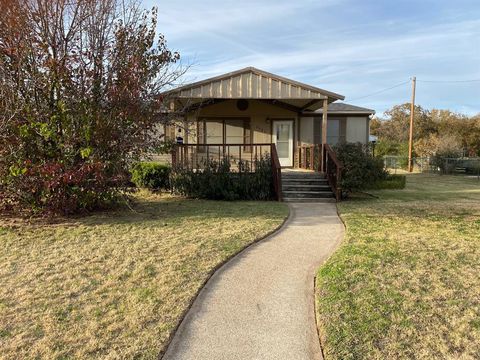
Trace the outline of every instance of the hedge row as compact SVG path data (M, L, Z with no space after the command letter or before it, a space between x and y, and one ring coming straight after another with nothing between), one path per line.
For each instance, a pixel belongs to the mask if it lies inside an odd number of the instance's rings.
M167 190L171 188L170 182L171 168L169 165L153 162L140 162L135 165L131 171L131 180L137 187L142 188L146 188L154 191L163 190Z
M142 162L135 165L132 170L132 181L138 188L146 188L154 191L171 190L175 193L192 198L219 200L270 200L275 198L270 157L265 157L252 163L254 171L250 171L248 164L242 162L237 166L244 171L232 171L229 160L211 161L201 170L193 170L179 167L174 169L167 165L151 162Z

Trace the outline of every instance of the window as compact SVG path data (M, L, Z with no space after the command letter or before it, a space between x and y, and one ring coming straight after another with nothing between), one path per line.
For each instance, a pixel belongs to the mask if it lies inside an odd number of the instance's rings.
M164 125L164 130L165 140L168 141L174 141L176 140L176 136L175 127L174 125Z
M253 139L253 133L251 130L250 119L246 118L236 118L220 119L211 118L198 121L198 132L197 130L198 138L198 144L251 144ZM251 151L251 146L244 146L244 151Z
M251 130L251 128L250 119L245 119L244 122L244 144L252 144L253 142L253 133ZM252 151L252 147L250 146L245 146L244 149L245 152L250 152Z
M340 121L337 119L328 119L327 124L327 143L331 145L335 145L339 142L340 134Z
M230 119L225 121L225 144L244 144L244 122L242 119L236 120L238 119Z
M218 120L207 120L209 121L205 121L205 143L208 144L222 144L223 142L223 126L222 121Z

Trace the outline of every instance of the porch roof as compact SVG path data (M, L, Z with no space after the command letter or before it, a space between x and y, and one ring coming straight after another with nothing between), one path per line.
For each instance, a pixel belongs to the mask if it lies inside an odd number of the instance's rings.
M344 96L319 88L289 79L252 67L248 67L243 69L189 84L166 92L162 95L172 98L181 106L189 106L211 100L246 99L255 99L286 104L299 111L313 111L322 107L323 100L327 99L329 103L338 100L343 100Z
M334 103L328 106L328 114L331 115L371 115L375 114L375 110L357 106L345 103ZM317 110L312 112L307 110L303 112L303 116L322 116L322 110Z

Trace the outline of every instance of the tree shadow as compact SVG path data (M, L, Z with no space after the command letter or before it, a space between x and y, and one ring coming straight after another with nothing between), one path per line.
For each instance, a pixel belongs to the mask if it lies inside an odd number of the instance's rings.
M173 222L178 223L190 220L209 221L215 221L220 222L224 219L248 220L253 216L268 219L277 219L279 214L278 203L272 202L240 201L231 201L199 200L180 197L160 197L153 196L146 198L134 198L133 203L120 205L113 209L93 212L93 213L68 217L35 220L32 225L68 226L131 225L142 223L143 226L166 225Z

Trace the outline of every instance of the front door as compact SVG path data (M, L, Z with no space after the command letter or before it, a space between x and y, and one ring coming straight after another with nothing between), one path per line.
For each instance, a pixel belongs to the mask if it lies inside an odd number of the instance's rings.
M280 164L283 167L289 167L293 166L293 121L289 120L284 120L280 121L273 121L273 141L276 146Z

